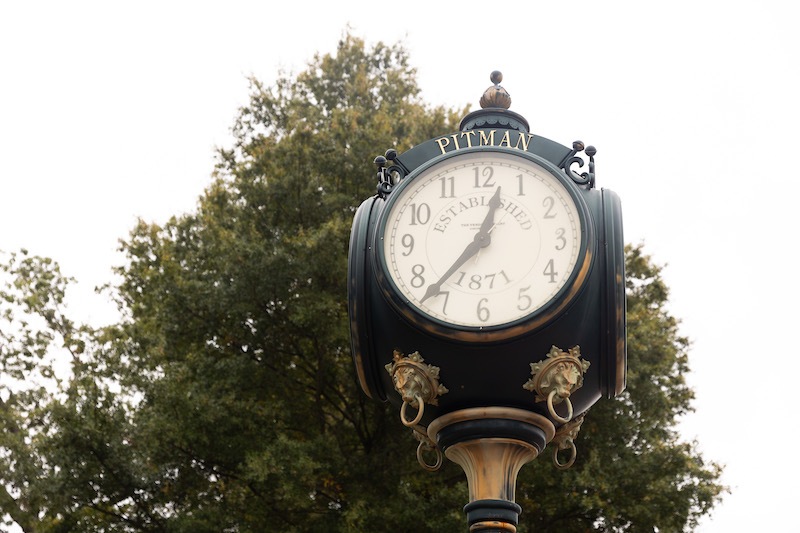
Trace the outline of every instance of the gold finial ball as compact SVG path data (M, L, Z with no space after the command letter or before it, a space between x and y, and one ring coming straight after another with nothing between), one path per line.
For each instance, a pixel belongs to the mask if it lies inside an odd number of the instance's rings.
M499 108L508 109L511 103L511 99L509 93L499 85L503 78L501 71L493 71L490 76L490 78L494 85L486 90L480 100L480 104L482 108L494 107Z

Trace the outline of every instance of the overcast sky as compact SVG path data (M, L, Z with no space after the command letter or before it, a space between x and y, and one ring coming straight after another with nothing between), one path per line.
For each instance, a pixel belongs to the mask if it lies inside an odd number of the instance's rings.
M515 111L528 118L532 132L569 146L576 138L597 147L597 186L615 190L622 197L627 242L643 242L658 263L666 264L665 277L672 290L670 310L682 320L681 332L692 339L690 382L696 391L695 412L681 424L685 440L696 439L705 457L727 465L723 480L733 491L699 530L705 532L787 531L796 523L793 493L800 471L793 449L800 432L792 402L798 346L788 333L797 330L798 314L796 213L800 111L799 4L796 0L653 2L356 2L0 2L0 251L27 247L32 253L54 257L79 283L69 299L76 318L100 324L115 319L112 307L91 289L112 280L111 266L122 262L115 249L140 217L157 223L192 209L210 180L215 147L230 145L229 130L239 106L246 104L250 74L270 85L281 70L299 73L316 52L333 52L346 26L370 43L403 41L410 52L424 100L431 104L475 108L493 70L501 69ZM374 153L364 154L365 165L389 146L375 146Z

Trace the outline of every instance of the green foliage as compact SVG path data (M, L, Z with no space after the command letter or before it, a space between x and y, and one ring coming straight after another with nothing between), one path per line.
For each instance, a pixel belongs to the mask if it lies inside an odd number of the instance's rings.
M127 262L117 270L122 282L113 290L125 319L97 332L68 322L63 311L65 280L50 260L12 254L2 263L8 282L2 292L2 381L0 385L0 513L29 532L81 531L258 532L464 531L467 492L462 470L449 462L436 474L417 466L414 440L391 407L369 400L358 388L351 361L346 303L346 256L354 206L376 191L372 158L386 148L408 149L412 144L455 129L462 112L425 106L419 99L415 75L402 46L369 46L346 34L334 55L317 56L301 75L281 77L271 89L252 79L251 103L241 110L234 129L237 141L230 150L221 150L216 175L194 212L157 225L140 222L122 246ZM719 498L719 467L705 463L692 446L678 442L674 429L676 417L688 410L691 393L680 375L687 370L686 344L664 307L668 294L657 269L638 247L628 251L630 372L628 392L618 401L600 403L590 412L578 441L581 455L571 471L558 472L543 458L523 469L517 497L525 509L519 531L684 531ZM66 352L71 363L59 370L49 356Z
M660 268L638 247L626 247L628 342L628 378L626 391L613 401L599 401L588 413L576 442L579 451L575 464L566 471L557 471L550 460L551 450L521 471L517 500L524 509L521 531L553 531L578 532L595 531L674 532L691 531L701 516L709 512L724 490L717 482L722 468L704 460L692 444L680 443L675 428L678 417L689 411L693 395L682 376L688 371L688 341L679 335L677 321L665 310L669 291L660 276Z

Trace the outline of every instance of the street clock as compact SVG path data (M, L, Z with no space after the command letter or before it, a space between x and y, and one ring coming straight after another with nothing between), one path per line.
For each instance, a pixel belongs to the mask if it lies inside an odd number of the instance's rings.
M553 442L555 466L567 469L576 459L574 440L587 411L601 396L612 398L624 390L627 366L626 345L624 249L620 199L613 191L595 189L594 148L577 141L568 147L529 132L527 119L509 110L510 100L496 71L478 109L463 118L459 130L422 142L401 155L392 149L375 159L378 169L377 195L364 201L354 216L348 260L348 300L353 359L361 388L373 399L392 402L399 410L400 418L418 440L417 457L424 468L435 470L446 456L463 467L469 481L470 502L465 509L472 532L514 531L520 509L513 500L517 471Z

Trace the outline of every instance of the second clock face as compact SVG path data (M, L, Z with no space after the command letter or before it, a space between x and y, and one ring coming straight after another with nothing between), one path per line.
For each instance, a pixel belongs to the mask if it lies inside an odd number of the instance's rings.
M583 239L579 209L567 188L547 169L528 158L497 151L478 151L450 157L423 171L393 193L392 204L383 226L382 247L388 275L405 300L424 314L448 324L480 328L512 323L536 313L552 302L569 281L578 264Z

